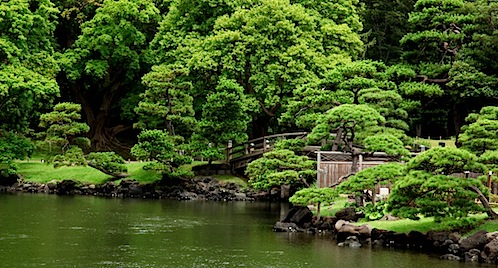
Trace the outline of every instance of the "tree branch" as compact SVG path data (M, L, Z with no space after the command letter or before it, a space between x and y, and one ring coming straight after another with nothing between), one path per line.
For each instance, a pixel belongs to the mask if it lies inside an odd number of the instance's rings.
M487 215L492 219L498 219L498 215L491 207L487 199L483 194L476 186L472 185L470 185L469 188L478 194L478 198L486 209L487 209Z
M109 171L102 168L96 165L94 165L90 160L89 162L88 160L87 165L100 171L105 174L112 176L114 178L120 179L123 178L130 176L129 174L123 173L117 173L109 172Z
M336 182L328 187L333 188L337 186L348 179L351 176L356 174L356 172L353 172L349 173L340 177L337 182Z
M441 79L435 78L429 78L428 76L424 75L416 75L416 78L423 79L419 82L426 83L426 82L431 83L445 83L449 82L449 79L447 78L439 78Z

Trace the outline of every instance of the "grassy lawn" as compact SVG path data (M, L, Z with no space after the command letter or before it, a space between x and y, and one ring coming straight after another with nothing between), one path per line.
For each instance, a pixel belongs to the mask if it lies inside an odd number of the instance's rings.
M334 216L336 212L346 207L349 203L347 200L347 196L340 196L339 198L335 200L333 204L330 206L323 206L322 204L321 211L321 215L322 217L327 216ZM316 213L316 208L315 207L312 211L315 215Z
M431 231L450 231L455 228L455 225L457 225L463 220L444 221L440 223L434 222L434 217L429 217L425 218L418 220L402 219L394 221L382 221L378 220L376 221L362 222L356 223L359 225L364 224L368 224L373 228L395 231L401 233L408 233L411 231L418 231L424 233ZM485 213L471 216L473 218L478 222L483 221L487 216ZM496 222L495 226L487 225L487 221L482 225L477 228L481 228L484 230L493 231L497 229L489 229L498 225ZM477 229L475 229L470 232L473 233L477 231Z
M434 217L429 217L427 218L422 218L419 220L402 219L394 221L383 221L379 220L373 221L361 221L353 224L358 225L368 224L373 228L394 231L400 233L408 233L411 231L418 231L426 234L429 231L449 231L455 228L455 226L461 226L462 220L444 221L440 223L434 222ZM480 230L485 230L489 232L498 231L498 220L485 220L488 216L484 213L471 216L472 220L477 224L476 228L466 233L462 233L463 236L469 236ZM333 216L338 211L346 207L350 204L345 196L341 196L335 201L333 205L322 207L321 216ZM312 212L316 214L316 209L312 209Z
M44 163L37 161L31 161L29 162L19 162L19 172L27 181L41 183L45 183L54 180L58 180L71 179L83 183L96 184L100 184L110 180L111 177L91 167L83 167L79 166L75 167L64 167L54 168L53 165ZM146 163L142 162L134 162L126 164L130 175L129 179L134 179L142 183L150 183L160 179L161 175L156 172L142 169Z
M91 167L83 167L79 166L73 167L65 167L54 168L53 165L41 162L42 158L32 159L29 161L22 161L18 162L19 168L19 172L27 181L41 183L46 183L53 180L57 180L58 181L68 179L74 180L82 183L95 184L101 184L109 181L111 177ZM161 174L150 170L144 170L143 167L148 163L144 162L131 162L126 164L130 177L127 179L133 179L142 183L152 183L161 179ZM213 177L223 182L228 183L232 182L244 187L248 186L245 180L239 177L231 175L213 175ZM191 164L180 167L183 169L191 171L193 166L206 164L207 162L195 161Z
M438 147L440 142L444 142L445 143L445 147L456 148L454 139L447 140L441 139L442 140L436 139L428 139L416 138L414 142L418 144L423 143L421 144L426 144L426 143L430 144L431 148Z
M234 183L242 187L247 187L247 181L242 178L237 176L231 175L213 175L210 177L212 177L218 180L222 183Z

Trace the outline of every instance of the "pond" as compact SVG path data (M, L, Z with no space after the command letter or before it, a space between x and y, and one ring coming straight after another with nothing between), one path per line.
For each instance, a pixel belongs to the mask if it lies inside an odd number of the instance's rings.
M258 202L223 202L123 199L111 199L87 196L63 196L36 194L12 194L0 193L0 267L7 267L397 267L458 267L483 266L440 260L435 256L413 252L365 247L356 249L337 247L335 241L328 235L296 233L272 233L272 226L288 208L286 204Z

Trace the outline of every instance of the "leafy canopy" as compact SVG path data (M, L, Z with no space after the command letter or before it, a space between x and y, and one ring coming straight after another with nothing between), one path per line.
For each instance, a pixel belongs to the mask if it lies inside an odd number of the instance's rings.
M316 161L309 160L307 156L298 156L294 151L284 148L288 145L293 145L294 143L289 143L285 141L280 141L274 146L278 149L265 153L262 158L260 158L250 163L247 167L245 172L249 179L248 184L255 189L269 189L273 187L284 185L289 185L300 188L316 178Z
M132 147L131 152L138 160L143 160L152 161L143 168L152 169L162 173L165 177L174 178L193 176L192 172L184 171L178 168L184 164L188 164L192 162L191 158L182 154L178 151L176 146L180 142L181 138L177 136L171 136L167 131L159 130L143 130L138 137L138 143Z
M413 219L417 219L421 216L434 216L436 221L440 221L444 218L457 218L466 217L470 213L484 211L482 207L474 201L478 196L478 192L474 189L478 189L485 194L487 190L479 180L466 178L463 176L459 176L455 173L463 173L466 171L472 171L477 172L482 171L482 166L477 161L477 157L470 152L460 149L444 147L437 147L422 153L411 160L407 164L407 173L395 183L388 201L387 209L394 214Z
M496 137L498 136L498 107L494 106L488 106L482 108L479 113L473 113L468 115L466 119L468 125L464 125L462 128L462 132L459 136L459 140L462 144L462 148L466 149L478 155L482 154L488 150L498 150L498 141Z
M56 144L61 146L63 155L68 146L75 144L79 140L78 144L84 144L87 148L90 142L86 137L79 137L85 134L89 131L89 127L86 123L78 122L81 118L81 105L73 103L65 102L63 103L59 103L54 106L53 111L40 116L40 124L39 126L46 129L46 141L52 143Z

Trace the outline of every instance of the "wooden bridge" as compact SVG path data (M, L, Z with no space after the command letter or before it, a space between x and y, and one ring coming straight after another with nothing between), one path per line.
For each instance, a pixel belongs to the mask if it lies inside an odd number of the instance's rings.
M244 143L232 146L229 144L227 148L227 160L231 165L233 170L245 168L250 162L259 158L265 153L269 151L273 150L275 142L279 140L286 139L306 139L308 132L296 132L292 133L285 133L266 136L250 140ZM306 153L310 154L318 150L319 150L320 146L307 146L303 149Z

